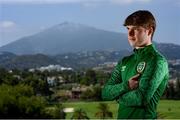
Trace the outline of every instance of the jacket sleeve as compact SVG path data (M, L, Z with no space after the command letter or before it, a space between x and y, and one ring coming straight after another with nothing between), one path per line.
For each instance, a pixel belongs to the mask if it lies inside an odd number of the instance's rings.
M139 80L139 87L135 90L129 91L131 92L126 93L121 97L120 102L123 102L125 105L130 106L143 106L149 103L154 94L166 76L167 78L168 76L168 65L165 59L161 59L159 60L155 60L155 62L151 62L148 64L147 64L144 72ZM166 84L166 81L165 82Z
M121 95L127 91L128 91L128 86L127 82L122 82L121 73L121 64L123 63L119 62L114 69L112 73L110 78L104 86L104 88L102 90L102 99L105 100L112 100L116 99Z

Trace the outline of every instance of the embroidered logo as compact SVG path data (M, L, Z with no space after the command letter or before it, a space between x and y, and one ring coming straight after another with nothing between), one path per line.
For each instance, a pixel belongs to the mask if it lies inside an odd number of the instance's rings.
M144 70L146 65L146 63L144 62L140 62L137 66L137 72L141 74Z
M121 71L125 71L126 67L127 66L122 66L121 69Z

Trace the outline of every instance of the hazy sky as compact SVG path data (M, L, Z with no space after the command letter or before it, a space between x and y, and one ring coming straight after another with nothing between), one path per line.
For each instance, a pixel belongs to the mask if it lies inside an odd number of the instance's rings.
M180 0L0 0L0 46L4 45L20 38L24 36L28 36L60 23L66 21L83 24L106 30L126 33L126 29L122 25L126 17L133 12L140 9L144 9L149 10L153 13L156 18L157 22L157 27L156 32L154 37L154 41L158 42L162 42L180 44Z

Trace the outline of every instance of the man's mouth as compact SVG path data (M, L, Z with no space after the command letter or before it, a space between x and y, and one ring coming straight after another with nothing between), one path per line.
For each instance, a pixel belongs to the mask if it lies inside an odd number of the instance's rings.
M132 41L135 41L137 39L134 38L132 38L128 40Z

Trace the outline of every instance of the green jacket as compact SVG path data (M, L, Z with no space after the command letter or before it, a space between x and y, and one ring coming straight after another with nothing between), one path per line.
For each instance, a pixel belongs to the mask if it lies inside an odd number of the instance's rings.
M166 60L156 49L153 44L139 49L134 49L134 54L131 55L122 59L116 66L112 73L111 77L107 82L104 87L102 91L102 98L105 100L117 100L119 104L118 117L119 119L124 118L122 119L131 118L157 118L157 114L156 111L158 102L164 91L166 87L169 76L168 68L168 64ZM145 63L145 67L139 79L139 85L137 89L131 90L129 89L128 84L128 80L133 76L137 74L138 74L137 70L140 64L143 65L140 63Z

